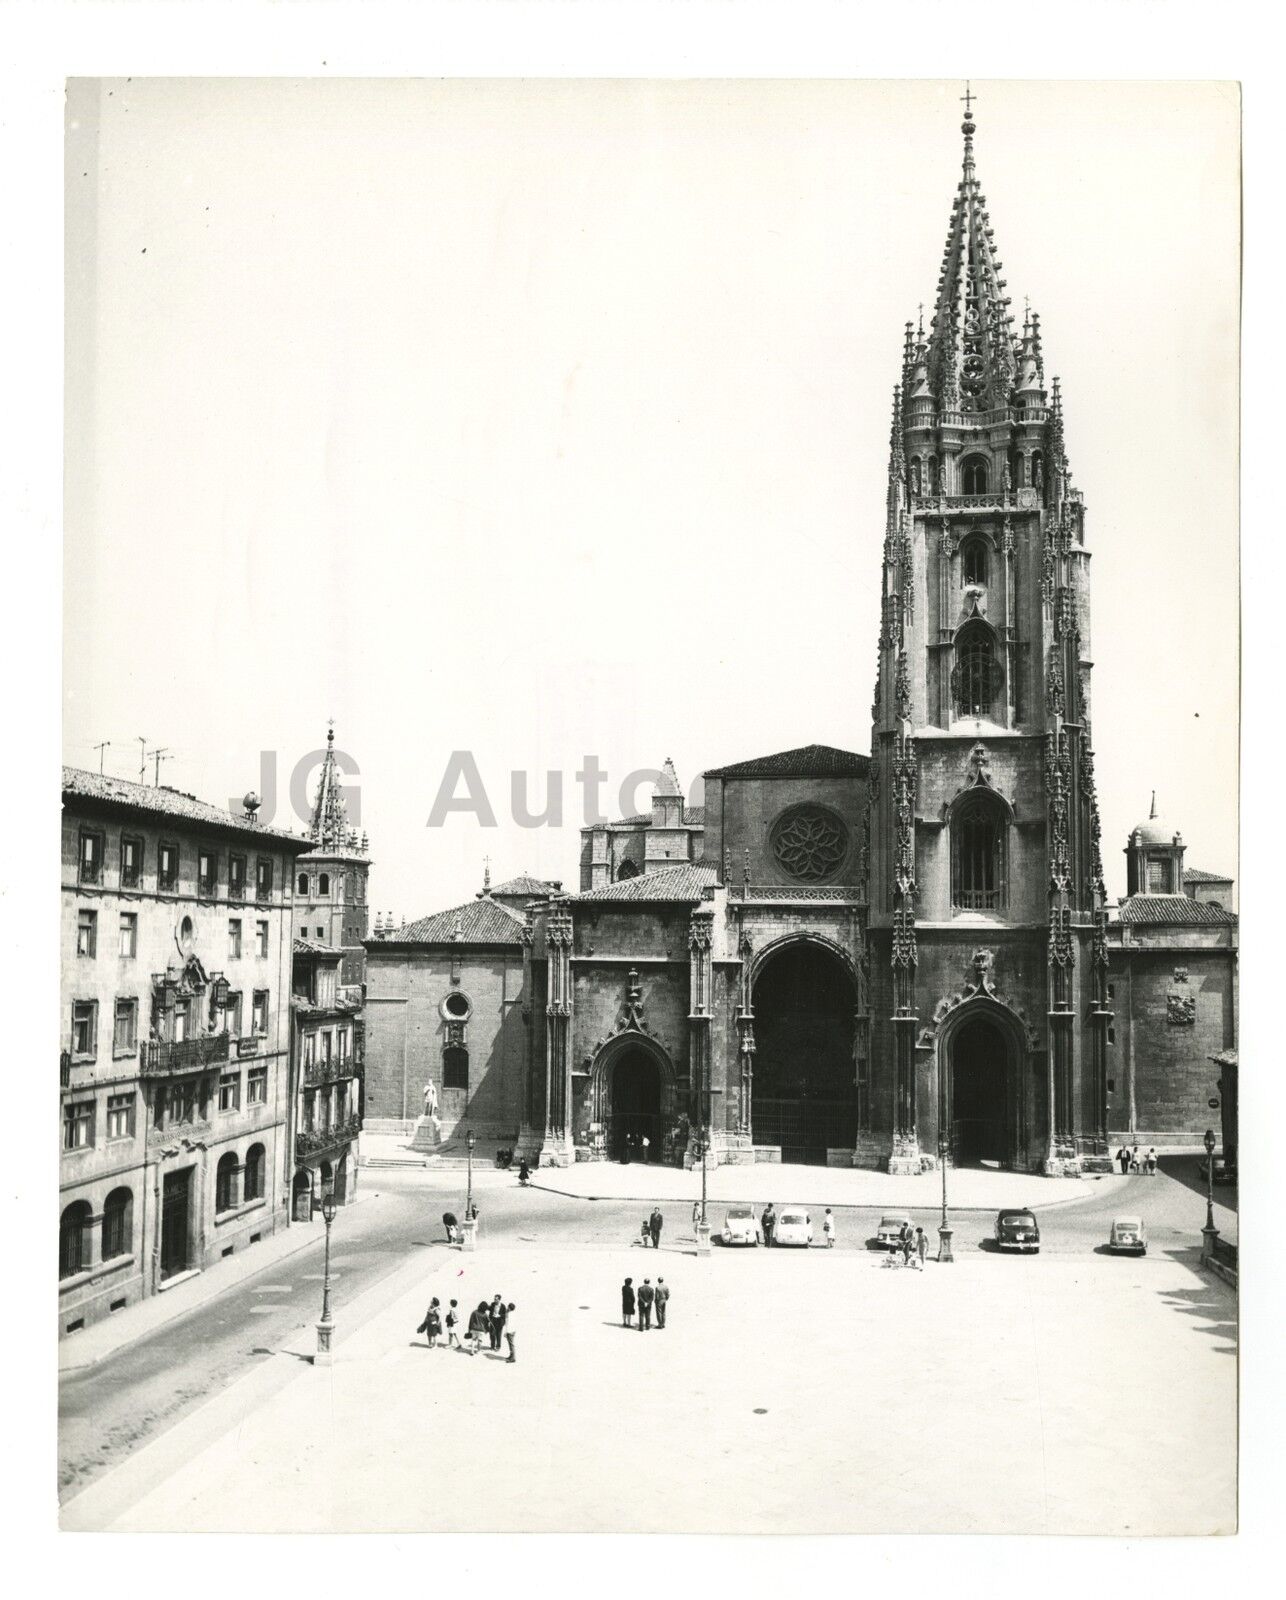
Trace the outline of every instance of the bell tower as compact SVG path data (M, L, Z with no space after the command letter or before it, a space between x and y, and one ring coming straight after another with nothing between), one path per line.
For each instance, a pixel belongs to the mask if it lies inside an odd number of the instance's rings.
M1058 379L1047 385L1039 315L1027 308L1018 328L974 156L973 96L966 93L962 175L953 201L930 324L906 324L901 379L893 397L877 684L873 708L869 881L873 1015L883 1128L878 1160L906 1173L985 1147L1001 1165L1067 1174L1106 1155L1106 918L1090 733L1089 557L1083 496L1071 484Z

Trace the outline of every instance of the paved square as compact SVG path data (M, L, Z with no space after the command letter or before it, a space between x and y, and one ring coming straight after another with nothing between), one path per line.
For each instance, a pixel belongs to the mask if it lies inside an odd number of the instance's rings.
M1228 1532L1235 1526L1235 1301L1230 1291L1171 1256L999 1258L984 1252L922 1273L884 1266L883 1256L724 1250L703 1261L675 1250L496 1249L403 1269L340 1345L332 1369L306 1367L265 1395L263 1382L235 1387L66 1505L63 1526L150 1530L921 1532L964 1531L1141 1535ZM499 1290L520 1308L519 1364L427 1347L414 1332L431 1292L469 1306ZM620 1327L619 1287L624 1274L671 1283L670 1327L644 1334ZM336 1301L341 1336L365 1311Z

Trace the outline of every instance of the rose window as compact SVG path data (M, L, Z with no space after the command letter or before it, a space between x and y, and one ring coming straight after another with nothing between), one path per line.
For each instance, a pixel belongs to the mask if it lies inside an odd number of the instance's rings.
M819 806L806 805L794 808L783 816L774 830L772 842L775 859L785 872L799 881L817 883L831 878L840 866L848 850L848 833L842 821L833 813Z

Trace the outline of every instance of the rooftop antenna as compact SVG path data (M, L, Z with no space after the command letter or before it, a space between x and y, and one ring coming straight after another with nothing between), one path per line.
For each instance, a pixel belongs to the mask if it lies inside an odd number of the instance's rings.
M141 785L145 780L146 744L146 736L137 736L141 747L140 756L140 772L139 781Z
M155 772L154 785L159 787L159 770L162 759L171 759L170 747L158 747L150 751L145 752L145 758L155 758Z
M104 770L104 753L106 748L110 746L111 741L103 741L92 746L100 752L100 775L102 775Z

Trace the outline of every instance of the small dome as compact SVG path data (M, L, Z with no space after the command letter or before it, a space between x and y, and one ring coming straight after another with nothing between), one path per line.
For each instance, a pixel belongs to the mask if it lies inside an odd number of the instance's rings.
M1136 825L1131 834L1131 842L1140 845L1171 846L1181 837L1177 829L1170 826L1165 822L1154 817Z

